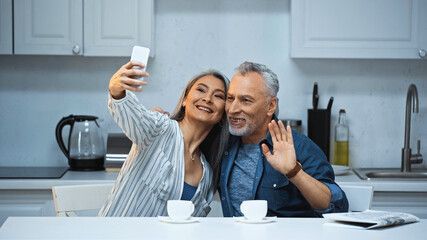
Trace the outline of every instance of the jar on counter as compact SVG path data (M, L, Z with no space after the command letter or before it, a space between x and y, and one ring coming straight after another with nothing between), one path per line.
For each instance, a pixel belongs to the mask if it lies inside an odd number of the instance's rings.
M302 131L302 120L294 119L281 119L281 120L285 126L291 125L290 126L292 129L293 130L297 131L298 133L303 134Z

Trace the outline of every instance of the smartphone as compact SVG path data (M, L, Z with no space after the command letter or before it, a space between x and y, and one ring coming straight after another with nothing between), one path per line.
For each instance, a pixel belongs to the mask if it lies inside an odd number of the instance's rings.
M150 49L145 47L138 46L134 46L132 50L131 59L131 61L138 61L144 64L145 66L146 67L140 70L145 70L147 69L147 65L150 51ZM143 80L143 77L136 77L136 76L132 78L134 78L139 80ZM141 69L139 68L141 67L133 67L136 68ZM137 86L140 88L143 86Z

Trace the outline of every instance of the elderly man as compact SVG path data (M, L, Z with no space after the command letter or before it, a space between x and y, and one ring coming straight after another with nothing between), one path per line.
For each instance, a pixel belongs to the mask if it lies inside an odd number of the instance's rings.
M274 114L277 108L277 94L279 86L276 74L263 65L249 62L245 62L236 69L236 74L231 80L226 102L226 109L231 137L229 141L228 149L223 156L219 189L224 217L241 216L240 205L244 200L260 199L268 201L268 215L283 217L319 217L322 213L348 211L348 202L344 193L334 181L334 174L332 169L321 149L308 138L284 126L282 122L278 121Z

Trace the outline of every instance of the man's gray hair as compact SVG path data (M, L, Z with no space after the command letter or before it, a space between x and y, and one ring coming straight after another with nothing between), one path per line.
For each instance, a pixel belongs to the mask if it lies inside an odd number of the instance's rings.
M236 68L236 73L241 75L243 76L251 72L255 72L259 74L264 78L267 89L271 97L277 97L277 93L279 89L279 83L277 75L271 70L269 68L262 64L250 62L243 62L240 66Z

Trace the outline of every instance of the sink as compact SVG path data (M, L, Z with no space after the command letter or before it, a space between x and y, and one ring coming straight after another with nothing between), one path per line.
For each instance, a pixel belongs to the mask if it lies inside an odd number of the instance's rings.
M400 168L358 168L353 171L363 180L370 180L379 179L383 180L387 179L402 180L427 180L427 169L414 169L413 168L411 172L402 172L401 173Z

